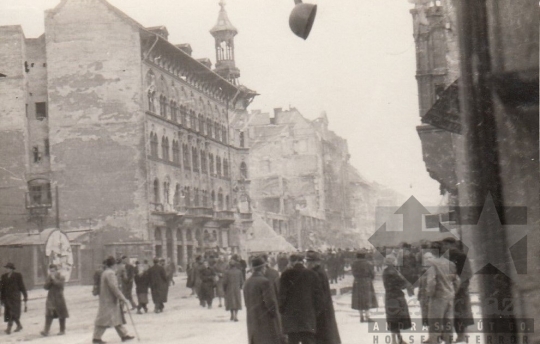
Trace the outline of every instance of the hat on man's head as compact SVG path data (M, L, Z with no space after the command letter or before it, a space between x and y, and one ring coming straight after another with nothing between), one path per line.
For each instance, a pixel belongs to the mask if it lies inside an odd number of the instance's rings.
M9 262L3 267L8 268L14 270L15 270L15 267L13 263Z
M312 250L308 250L306 253L306 260L309 261L319 261L321 260L320 255L318 252Z
M251 264L252 268L255 269L260 267L266 265L266 263L263 258L259 257L256 257L252 259Z

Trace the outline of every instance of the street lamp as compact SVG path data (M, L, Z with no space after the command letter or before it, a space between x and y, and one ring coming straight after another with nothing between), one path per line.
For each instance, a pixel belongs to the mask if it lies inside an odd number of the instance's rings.
M289 24L291 29L294 34L300 37L305 40L309 35L313 25L315 18L317 10L317 5L312 4L308 4L302 3L302 0L295 0L295 6L292 11L289 18Z

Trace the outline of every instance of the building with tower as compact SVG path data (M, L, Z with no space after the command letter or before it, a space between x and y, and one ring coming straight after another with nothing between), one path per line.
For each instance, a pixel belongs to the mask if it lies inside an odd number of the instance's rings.
M37 38L26 38L20 26L0 26L0 98L5 106L0 107L0 226L2 233L38 233L44 229L57 226L81 245L80 263L83 277L88 275L106 254L121 255L137 258L165 257L184 267L195 255L211 250L242 252L242 236L251 224L247 157L249 151L243 140L242 125L249 105L257 93L238 83L239 71L234 62L234 36L238 33L228 18L223 1L216 26L210 31L216 40L216 64L213 70L210 59L195 59L189 44L176 44L169 41L167 27L159 26L146 28L104 0L63 0L59 5L45 13L45 33Z

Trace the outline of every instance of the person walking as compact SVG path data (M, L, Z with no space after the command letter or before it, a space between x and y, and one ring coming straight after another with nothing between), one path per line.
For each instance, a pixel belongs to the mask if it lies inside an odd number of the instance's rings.
M269 280L264 277L265 262L261 258L257 257L251 261L252 269L253 272L251 276L246 282L244 288L244 299L246 307L247 316L248 344L286 344L285 339L281 332L280 323L278 319L278 304L274 290Z
M4 306L4 321L8 323L7 329L4 331L10 335L12 328L14 322L17 326L14 332L20 332L23 328L20 321L21 311L21 295L23 296L25 312L26 310L26 304L28 298L22 275L15 271L15 267L14 264L9 262L4 267L7 271L7 273L3 274L0 279L0 298L1 302Z
M153 262L154 264L148 271L148 275L149 283L151 291L152 299L155 306L154 313L162 313L164 309L164 305L167 301L167 291L168 283L164 267L160 263L159 258L154 258Z
M283 332L288 335L289 344L315 344L316 340L317 316L320 312L322 296L322 292L317 274L313 271L306 269L303 263L303 257L297 254L290 255L291 268L284 271L280 278L279 295L279 306L283 327Z
M314 251L307 251L306 256L307 268L313 271L317 274L322 292L321 307L316 319L316 344L340 344L341 341L335 315L328 277L322 265L320 254Z
M231 259L229 269L225 273L223 277L223 286L225 293L225 306L227 311L230 311L231 316L229 320L237 322L238 320L237 315L238 311L242 309L241 296L241 290L244 283L242 272L238 268L238 263Z
M206 307L206 302L203 297L202 292L202 283L201 274L205 267L203 262L203 258L201 256L197 256L194 268L194 285L196 294L199 300L200 306L202 307Z
M120 272L121 284L121 289L123 293L126 298L131 304L132 310L137 309L137 306L134 301L132 295L133 285L133 281L135 273L135 267L130 264L128 257L124 255L121 259L122 261L122 268Z
M222 307L222 298L225 298L224 279L224 275L227 269L227 264L220 255L216 261L213 267L215 272L216 272L217 277L216 288L216 295L218 298L219 303L218 307Z
M385 309L388 329L392 332L392 344L404 344L406 343L402 338L400 332L401 329L408 329L412 327L411 320L406 299L402 289L409 287L409 283L396 268L396 257L388 254L384 261L386 267L383 271L382 277L385 290Z
M356 254L356 259L352 264L351 268L354 279L352 293L352 309L358 310L360 314L360 322L372 321L369 316L369 309L375 308L379 307L374 289L373 282L375 276L374 269L372 262L366 258L366 255L363 251Z
M212 309L212 303L215 296L214 289L217 275L213 269L209 267L209 263L205 260L203 263L203 269L200 270L201 285L200 289L201 289L200 293L203 301L207 305L208 309Z
M167 259L167 262L165 268L168 282L168 286L176 285L175 284L174 279L174 275L176 271L176 266L172 260L171 259Z
M123 342L134 339L134 337L129 335L127 331L123 325L126 323L122 310L122 304L126 304L126 308L128 301L118 286L117 278L114 269L116 262L115 258L110 255L105 261L106 268L101 275L98 312L96 317L92 343L97 343L101 344L106 343L100 339L108 327L114 327Z
M456 273L456 268L454 263L442 257L437 258L430 252L426 252L424 256L429 266L426 272L426 296L429 297L428 315L429 331L429 340L426 342L436 343L440 340L450 343L451 341L452 330L448 330L448 325L452 328L453 324L453 311L455 294L459 287L459 278Z
M64 288L65 278L58 270L56 265L52 264L49 267L49 273L46 281L44 287L48 292L46 301L45 320L45 327L41 334L43 336L48 336L54 318L59 318L60 331L57 335L64 335L66 327L66 319L69 315L64 296Z
M137 266L135 273L134 280L136 289L136 293L138 302L137 310L137 314L142 314L141 309L143 309L146 314L148 311L147 305L148 303L148 291L150 286L150 282L149 278L148 271L145 265L140 265L136 264Z
M279 273L283 273L288 266L289 262L287 257L285 253L279 253L277 261L277 264Z

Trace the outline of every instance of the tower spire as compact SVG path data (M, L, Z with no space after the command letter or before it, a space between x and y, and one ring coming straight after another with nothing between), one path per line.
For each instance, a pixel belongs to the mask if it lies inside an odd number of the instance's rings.
M239 69L235 66L234 47L234 38L238 32L238 31L232 24L225 9L226 4L224 0L220 0L219 5L221 8L219 13L217 22L210 31L210 32L215 39L216 57L215 72L236 85L238 84L238 79L240 75Z

